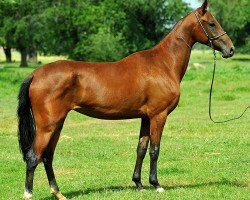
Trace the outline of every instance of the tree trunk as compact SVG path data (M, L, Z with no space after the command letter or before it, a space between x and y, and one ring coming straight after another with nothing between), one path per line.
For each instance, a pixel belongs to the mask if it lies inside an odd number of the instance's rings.
M37 63L37 54L36 50L32 49L34 50L30 50L28 54L28 61L30 62Z
M3 47L4 53L5 53L6 61L7 62L12 62L12 59L11 48L7 47Z
M27 49L25 48L20 51L21 55L21 62L20 67L27 67L28 66L27 61Z

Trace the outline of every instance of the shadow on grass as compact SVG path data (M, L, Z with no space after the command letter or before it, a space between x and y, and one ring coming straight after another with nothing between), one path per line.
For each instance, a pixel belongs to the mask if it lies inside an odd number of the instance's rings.
M35 65L30 65L26 67L14 66L4 66L0 69L12 69L16 70L29 69L35 69L39 67L40 66L42 65L37 65L39 64Z
M135 187L133 186L111 186L109 187L99 188L91 189L93 188L88 188L84 190L81 190L73 191L65 193L62 190L62 194L68 198L66 199L69 199L80 196L87 195L93 193L102 193L110 191L111 192L117 192L127 190L135 190ZM52 196L50 197L43 198L43 200L47 200L56 199L56 198L52 197ZM145 187L146 189L150 187Z
M232 58L232 60L244 62L249 62L250 60L250 58Z
M224 179L226 180L217 181L213 181L206 183L189 184L183 184L170 186L166 186L167 191L168 190L172 190L180 188L198 188L202 187L219 186L223 186L240 187L248 187L248 184L240 182L235 181L231 181Z
M240 182L234 181L230 181L225 179L225 180L210 182L204 183L190 184L186 184L172 185L170 186L166 185L162 187L167 191L168 190L173 190L181 188L189 189L190 188L197 188L215 186L222 186L241 187L248 187L248 184ZM88 188L84 190L70 191L72 192L63 193L66 197L70 199L72 198L90 194L93 193L98 193L113 192L117 192L127 190L131 190L136 191L136 190L135 186L109 186L111 187L95 188ZM147 186L144 188L147 190L153 190L153 187ZM42 200L45 200L56 199L52 197L47 197Z

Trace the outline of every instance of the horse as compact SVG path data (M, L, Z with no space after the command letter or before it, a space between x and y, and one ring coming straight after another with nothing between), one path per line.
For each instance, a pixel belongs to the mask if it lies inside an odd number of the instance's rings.
M151 49L137 52L119 61L113 62L91 62L69 61L58 61L48 64L36 69L25 79L21 85L18 97L19 101L17 110L18 118L18 137L20 149L26 164L26 175L24 199L32 199L33 182L35 169L39 163L43 162L52 194L59 200L67 199L61 193L57 184L52 165L54 152L67 114L72 110L96 118L113 120L141 118L141 123L136 162L132 178L138 191L145 191L141 179L141 170L143 162L149 143L150 167L149 182L159 193L164 191L157 178L157 164L160 148L160 143L163 130L167 117L176 107L179 101L180 93L180 84L188 65L193 45L197 42L211 47L221 52L224 58L228 58L234 55L235 48L230 38L215 18L208 10L208 1L205 0L201 7L188 14L178 22L170 33Z

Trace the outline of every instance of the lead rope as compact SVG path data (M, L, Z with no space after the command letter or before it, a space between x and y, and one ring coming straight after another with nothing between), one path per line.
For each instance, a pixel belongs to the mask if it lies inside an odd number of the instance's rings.
M215 121L212 116L211 111L212 104L212 100L213 86L215 77L216 67L216 63L217 59L216 56L216 52L214 48L211 40L209 40L209 41L211 45L212 50L213 48L214 60L214 64L212 78L210 90L209 103L209 116L212 122L217 123L224 123L240 119L246 112L250 107L250 106L246 107L246 108L242 114L240 116L226 120L220 121Z

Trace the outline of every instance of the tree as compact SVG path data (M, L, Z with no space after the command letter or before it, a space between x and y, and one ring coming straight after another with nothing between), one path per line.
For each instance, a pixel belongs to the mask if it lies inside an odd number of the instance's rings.
M43 46L42 52L49 54L60 54L69 55L70 58L80 60L105 61L113 61L139 50L147 49L153 46L162 39L165 34L169 32L170 28L183 16L190 10L187 4L179 0L126 0L97 0L95 1L81 1L53 3L50 7L43 12L42 23L46 25L46 30L41 39ZM97 51L100 46L101 50ZM113 53L110 52L112 48Z
M91 46L88 49L89 53L88 56L88 60L91 61L107 61L118 60L122 58L126 53L126 49L122 46L122 42L124 39L121 33L117 34L116 36L112 34L110 30L104 28L100 28L96 34L92 34L89 39L90 39Z
M48 1L18 0L2 0L4 6L0 8L0 12L4 13L3 23L0 25L2 34L5 40L10 46L20 51L21 55L21 66L27 65L27 54L38 51L45 54L67 55L70 59L97 61L113 61L121 58L133 52L150 48L160 41L170 30L174 24L190 10L187 4L180 0L97 0L75 1L66 0Z
M8 35L6 35L6 32L2 29L0 29L0 44L3 48L5 54L6 60L6 62L10 62L12 61L11 50L11 43L10 43ZM11 11L11 2L9 1L1 1L0 4L0 16L4 16L9 12ZM3 17L0 17L0 27L3 27L4 22Z
M132 0L128 1L122 1L120 6L124 11L126 15L126 19L127 23L125 29L123 29L123 34L124 34L129 47L130 53L136 51L149 48L153 46L157 43L171 30L175 23L176 23L191 10L187 3L179 0Z
M21 54L21 62L20 66L24 67L27 66L27 56L29 51L36 49L36 43L35 39L38 34L43 34L40 32L38 32L39 26L40 24L38 19L37 21L37 14L41 10L41 8L45 3L29 0L5 0L1 2L0 13L2 17L1 24L1 28L0 32L5 41L6 47L16 48Z
M21 62L20 66L27 66L27 58L28 54L31 54L36 55L37 43L39 42L35 39L39 36L37 35L43 34L41 31L44 25L40 23L39 18L39 14L43 12L43 11L48 5L46 1L42 1L22 0L16 0L16 9L14 12L14 18L12 17L16 22L13 26L14 26L14 31L13 38L14 44L16 49L20 51L21 55Z
M4 37L1 36L1 32L0 34L0 46L4 47L3 48L4 53L6 58L6 62L12 62L12 60L11 47L6 44Z
M43 34L37 34L36 40L39 41L37 45L40 51L45 54L67 55L71 58L76 58L72 55L74 55L74 50L77 45L79 41L78 31L78 27L74 23L75 19L74 17L75 13L79 11L85 3L80 1L75 4L69 2L63 3L59 1L57 2L52 2L43 12L39 17L39 19L42 25L39 30L43 32ZM80 11L85 13L84 9Z

